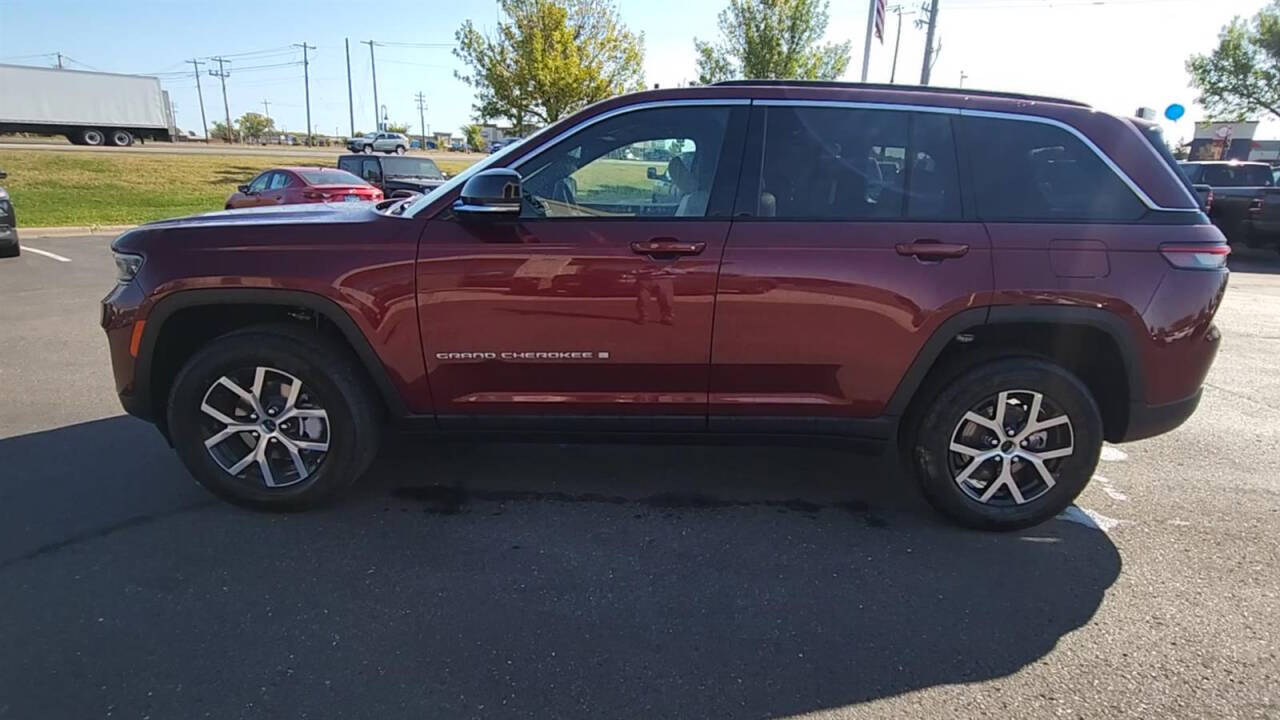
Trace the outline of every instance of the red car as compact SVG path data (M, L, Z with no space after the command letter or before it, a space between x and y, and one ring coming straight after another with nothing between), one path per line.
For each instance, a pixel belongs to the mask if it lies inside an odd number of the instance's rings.
M379 201L383 199L382 191L355 175L339 169L320 167L283 167L264 171L249 183L238 187L238 191L229 197L225 206L227 210L263 206L329 202Z
M816 436L876 441L899 458L932 505L964 525L1007 530L1053 518L1089 483L1104 441L1127 442L1170 431L1193 413L1222 335L1212 322L1228 281L1225 237L1209 221L1154 125L1065 100L967 89L755 81L637 93L595 104L488 158L423 196L347 206L340 203L209 214L144 225L114 240L120 282L102 307L118 393L128 412L155 421L199 483L235 503L285 510L333 499L369 467L385 424L442 434L492 432L561 438L576 433L761 441Z

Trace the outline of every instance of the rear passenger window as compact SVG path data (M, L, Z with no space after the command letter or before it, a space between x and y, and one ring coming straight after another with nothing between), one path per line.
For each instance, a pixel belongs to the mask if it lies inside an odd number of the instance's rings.
M758 216L791 219L836 220L953 219L961 214L954 148L949 119L945 116L894 111L806 107L769 107L766 114Z
M1098 155L1072 134L1058 127L1037 122L985 118L961 117L962 141L968 153L978 214L984 220L1108 221L1119 222L1137 220L1147 210L1136 195Z

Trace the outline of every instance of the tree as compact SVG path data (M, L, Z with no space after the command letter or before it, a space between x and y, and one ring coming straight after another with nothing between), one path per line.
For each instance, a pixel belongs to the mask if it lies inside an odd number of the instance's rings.
M1280 119L1280 0L1274 0L1250 20L1237 17L1220 31L1218 48L1208 55L1194 55L1186 62L1192 86L1199 90L1198 102L1206 107L1214 118L1241 120L1264 111Z
M706 84L731 79L780 79L833 80L840 77L849 65L850 42L818 44L828 25L827 0L729 0L729 5L717 16L721 38L717 44L694 39L699 83Z
M254 112L246 112L236 122L242 136L257 141L265 135L274 131L274 120L262 114Z
M458 46L453 53L468 66L468 72L454 74L477 91L474 109L479 119L505 119L511 122L517 135L524 135L533 123L547 125L589 104L622 92L643 88L643 34L632 34L620 21L611 0L500 0L500 8L507 18L491 36L481 33L468 19L455 34Z
M405 123L388 123L386 126L386 132L406 134L409 132L409 125Z
M483 152L486 148L487 144L482 132L481 126L477 124L469 124L461 127L461 130L466 142L467 146L473 150Z
M220 121L214 121L213 125L210 131L210 138L229 143L233 141L233 138L231 138L226 125Z

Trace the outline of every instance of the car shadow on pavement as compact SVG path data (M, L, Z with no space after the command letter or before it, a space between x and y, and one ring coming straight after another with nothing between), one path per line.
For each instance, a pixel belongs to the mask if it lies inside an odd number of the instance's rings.
M154 430L132 419L113 418L0 441L0 457L19 470L0 483L2 517L28 530L4 535L0 551L0 692L13 716L55 717L115 713L166 716L704 717L777 717L851 705L931 687L1003 677L1039 660L1095 614L1121 569L1120 556L1104 532L1061 520L1009 535L973 532L946 525L879 462L844 451L811 448L455 443L393 438L359 491L333 508L288 516L254 513L210 501L195 487ZM70 538L24 536L69 521Z

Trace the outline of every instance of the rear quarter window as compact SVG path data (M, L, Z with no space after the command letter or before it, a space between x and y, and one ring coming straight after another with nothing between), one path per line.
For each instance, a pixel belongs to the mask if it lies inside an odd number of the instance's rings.
M338 168L354 175L359 173L361 158L349 157L344 157L339 160Z
M1100 157L1073 134L1059 127L1038 122L962 116L960 120L962 142L968 155L972 187L979 217L985 220L1069 222L1124 222L1136 220L1146 213L1146 208L1136 195Z

